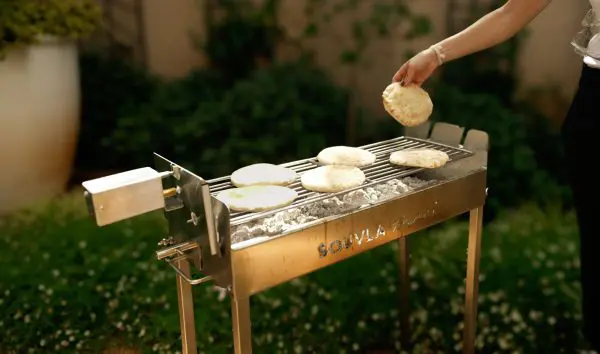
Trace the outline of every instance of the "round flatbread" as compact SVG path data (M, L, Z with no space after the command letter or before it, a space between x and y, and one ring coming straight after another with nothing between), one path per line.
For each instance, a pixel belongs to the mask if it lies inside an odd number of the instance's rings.
M322 164L327 165L338 165L360 167L368 166L374 163L376 159L375 154L366 150L360 148L345 146L334 146L323 149L317 156L318 161Z
M433 149L411 149L409 150L402 150L391 153L389 160L392 164L411 167L428 168L437 168L443 166L449 160L449 156L445 152Z
M297 192L290 188L279 186L249 186L247 187L235 188L222 191L216 197L229 207L232 211L247 212L266 211L286 206L292 203L298 196Z
M230 177L232 184L237 187L241 187L257 185L266 185L285 186L294 182L298 176L293 170L281 166L265 163L257 163L239 169L233 172Z
M427 121L431 115L433 110L433 104L428 93L419 86L415 85L404 86L396 82L387 86L382 95L384 108L389 114L401 124L408 127L417 126Z
M359 168L351 166L331 165L323 166L305 172L301 177L301 183L304 188L311 191L329 193L338 192L362 185L365 180L365 174Z

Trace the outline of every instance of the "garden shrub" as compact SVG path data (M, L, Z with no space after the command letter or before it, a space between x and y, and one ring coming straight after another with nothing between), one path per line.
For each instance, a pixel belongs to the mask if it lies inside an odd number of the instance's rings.
M165 234L165 223L159 212L100 228L86 215L83 198L76 194L34 211L24 212L0 221L0 352L12 353L31 352L97 352L114 343L138 348L144 352L172 353L180 349L179 326L174 272L164 263L156 260L153 254L157 243ZM525 206L512 212L502 214L484 229L481 260L478 352L569 353L582 348L579 332L580 317L578 272L579 268L574 215L532 206ZM399 336L396 247L392 244L364 254L252 297L253 337L256 353L346 353L398 347ZM465 222L447 222L438 228L410 236L412 259L410 296L415 353L431 352L458 353L464 291L467 226ZM231 352L230 307L214 288L202 285L194 288L199 352L215 354Z
M102 23L102 7L96 2L92 0L46 0L42 1L22 0L1 0L0 5L0 60L4 58L9 50L22 48L39 42L41 36L54 36L64 39L74 41L89 37Z
M102 151L105 160L93 160L97 168L134 168L152 163L152 152L156 152L185 166L206 177L228 174L242 165L260 161L275 163L313 156L324 147L344 143L348 101L346 91L338 86L323 72L305 61L273 65L253 72L247 79L239 80L231 87L227 86L215 70L198 70L183 78L153 86L154 81L136 71L127 71L123 76L131 80L124 81L118 90L134 91L123 103L128 109L118 109L121 103L108 104L113 98L112 93L105 96L98 94L100 102L90 102L83 120L88 134L81 141L83 158L94 157L85 151ZM100 77L97 71L91 70L84 86L89 83L89 96L96 96L94 88ZM117 119L109 123L98 111L114 113ZM94 110L95 105L110 107L102 110ZM108 91L112 88L98 83ZM117 75L113 75L116 81L122 79ZM144 92L136 95L138 87Z
M489 194L487 202L487 211L494 215L503 207L511 207L530 200L541 203L553 202L559 200L568 203L570 194L564 183L564 178L557 178L556 169L543 167L548 164L540 163L541 159L553 159L561 162L560 136L550 131L538 115L531 119L532 111L517 110L506 106L498 99L490 94L466 93L454 87L438 84L432 89L432 99L435 103L432 121L442 121L459 125L467 129L478 129L489 133L490 149L488 168L488 178Z
M111 146L110 137L114 134L119 134L118 127L122 119L136 112L144 105L151 101L161 82L158 78L154 77L144 68L123 60L94 52L83 52L79 58L82 102L81 111L82 119L80 127L76 161L76 166L80 169L117 169L127 165L130 158L129 153L119 153ZM144 132L139 132L134 138Z

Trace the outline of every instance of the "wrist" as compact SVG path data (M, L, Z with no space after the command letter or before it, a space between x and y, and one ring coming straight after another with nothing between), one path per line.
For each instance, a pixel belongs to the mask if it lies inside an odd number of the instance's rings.
M436 44L431 46L427 49L435 60L438 66L440 66L444 64L446 60L446 56L442 46L440 44Z

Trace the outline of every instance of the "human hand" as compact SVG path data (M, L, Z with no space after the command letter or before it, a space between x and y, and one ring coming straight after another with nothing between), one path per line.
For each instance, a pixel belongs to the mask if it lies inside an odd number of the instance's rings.
M423 82L429 78L434 71L440 64L436 53L433 49L429 48L420 52L403 64L393 77L393 82L399 82L403 85L415 84L420 86Z

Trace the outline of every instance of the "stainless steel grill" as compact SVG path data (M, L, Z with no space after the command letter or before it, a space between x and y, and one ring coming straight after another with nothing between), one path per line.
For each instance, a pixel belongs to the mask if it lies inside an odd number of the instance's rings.
M400 287L402 344L406 348L410 347L407 299L408 295L408 235L465 212L471 215L468 249L463 348L465 353L473 353L474 348L481 221L486 192L487 134L471 129L462 143L463 128L438 122L429 135L429 124L408 131L406 136L361 147L377 154L376 163L363 169L367 178L363 185L340 193L315 193L302 188L299 181L290 186L300 195L292 205L272 211L256 213L233 213L214 196L217 192L233 187L228 176L207 180L160 156L155 154L156 169L143 168L82 183L88 206L97 223L101 226L157 209L164 209L170 234L160 242L156 258L166 261L176 271L183 350L186 354L197 353L191 290L192 285L209 282L227 291L231 295L234 353L251 353L252 347L249 308L251 295L395 240L399 242ZM290 229L255 235L247 242L234 243L231 231L245 225L255 225L292 210L312 210L328 200L349 195L352 191L375 189L408 176L415 176L428 181L426 185L381 199L374 199L355 207L304 222L298 222ZM433 148L448 153L451 162L439 169L429 170L394 166L388 162L389 154L394 151L413 148ZM315 157L283 164L300 174L319 166ZM199 278L190 277L190 263L205 276Z

